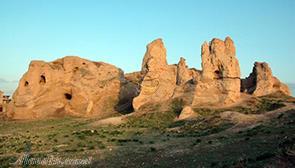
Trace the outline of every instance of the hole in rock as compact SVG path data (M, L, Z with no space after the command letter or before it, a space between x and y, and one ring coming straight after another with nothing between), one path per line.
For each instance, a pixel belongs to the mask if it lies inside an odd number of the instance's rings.
M0 112L3 112L3 108L4 107L0 106Z
M45 84L46 83L46 79L44 75L42 75L41 74L39 83L41 84Z
M71 100L72 98L72 94L66 93L64 95L67 100Z
M29 84L28 80L27 82L26 80L24 86L28 86Z
M216 70L215 73L217 79L218 79L222 78L222 72L218 70Z

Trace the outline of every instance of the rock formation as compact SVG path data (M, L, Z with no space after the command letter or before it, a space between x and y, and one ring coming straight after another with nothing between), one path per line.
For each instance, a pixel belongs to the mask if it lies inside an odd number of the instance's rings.
M201 80L197 81L193 103L194 106L201 105L221 105L232 103L238 100L240 96L240 69L238 61L236 57L235 49L233 41L228 37L224 41L217 39L212 40L209 45L205 42L202 46L202 71Z
M185 84L186 82L193 79L192 74L190 74L190 72L187 66L186 65L185 59L182 57L181 57L177 66L177 77L176 84L179 85Z
M195 112L193 110L190 106L185 106L182 110L178 118L178 120L182 120L196 117L199 115Z
M191 68L189 69L186 64L185 59L181 57L178 64L177 65L177 71L176 82L177 86L175 88L173 96L173 100L175 98L180 99L185 102L183 103L186 105L191 105L194 95L195 86L196 82L200 80L201 75L201 71L195 70L197 69Z
M20 81L17 89L13 96L13 100L8 106L8 117L15 119L30 119L54 117L67 115L88 117L86 116L109 116L114 113L118 112L125 114L134 111L140 111L145 105L146 107L161 103L167 103L167 108L174 99L182 100L184 108L181 114L180 118L186 118L194 114L192 108L196 106L211 106L228 105L239 100L242 91L255 96L260 96L278 92L290 95L288 87L273 76L270 67L265 63L255 63L253 71L248 78L241 80L239 63L236 57L235 47L233 42L228 36L224 41L219 39L213 39L209 44L205 43L202 46L202 71L192 68L188 68L185 62L185 59L181 57L177 65L168 65L166 58L166 50L161 39L157 39L147 45L146 52L143 59L141 71L130 73L124 75L122 71L114 66L103 62L93 62L77 57L69 56L49 63L42 61L32 61L27 72L23 76Z
M255 96L261 96L271 94L276 92L280 92L284 94L289 95L291 94L289 90L288 86L280 82L277 78L272 75L272 71L268 64L264 62L263 63L259 62L255 62L252 73L246 79L242 79L241 82L241 91L247 93L252 94Z
M142 81L140 84L140 94L134 98L133 103L133 107L136 111L145 104L147 104L164 101L169 99L172 97L173 93L176 83L176 70L177 70L176 66L167 64L166 55L166 50L163 43L161 39L157 39L147 45L147 49L143 59L141 74L143 75Z
M17 89L13 96L13 107L9 113L10 117L17 119L29 119L53 117L66 115L83 116L101 116L108 115L114 111L113 109L118 102L121 84L123 77L123 72L114 66L103 62L93 62L73 56L69 56L49 63L41 61L32 61L27 72L23 76L20 81Z
M177 73L176 84L178 85L182 85L187 83L188 82L194 83L197 80L199 80L200 75L199 71L198 71L194 69L188 69L188 68L186 64L185 59L182 57L180 57L180 59L177 65Z

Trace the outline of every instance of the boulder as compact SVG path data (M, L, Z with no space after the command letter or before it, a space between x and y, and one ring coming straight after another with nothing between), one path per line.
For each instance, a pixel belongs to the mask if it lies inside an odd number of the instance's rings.
M27 72L23 76L19 82L19 86L13 95L12 107L9 111L9 116L14 119L36 119L62 116L67 115L87 117L88 116L107 116L114 112L114 108L118 102L119 98L121 83L124 78L121 70L112 65L101 62L94 62L73 56L68 56L52 62L36 61L32 61Z
M191 107L192 106L185 106L182 110L178 118L178 120L183 120L193 118L198 116L199 115L195 112L193 110Z
M142 105L147 104L158 103L170 99L173 95L174 89L176 85L176 75L177 67L174 65L168 65L166 59L166 50L163 43L161 39L157 39L147 45L147 49L143 59L141 74L142 74L142 80L140 80L140 92L138 96L133 99L133 109L138 110Z
M214 38L209 44L209 45L205 42L202 46L202 69L201 80L197 81L193 103L193 106L202 105L224 105L236 102L240 97L240 69L238 61L236 57L235 48L233 41L228 37L224 41Z
M284 84L280 82L277 78L272 75L272 71L268 64L264 62L255 62L254 65L252 73L246 79L242 79L241 82L241 91L256 96L261 96L271 94L276 92L280 92L286 95L291 95L290 91L287 85Z

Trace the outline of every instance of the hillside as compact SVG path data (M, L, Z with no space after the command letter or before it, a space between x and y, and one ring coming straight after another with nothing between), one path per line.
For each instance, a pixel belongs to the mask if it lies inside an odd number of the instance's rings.
M120 125L101 125L98 118L89 119L68 117L59 119L32 121L1 121L0 128L0 161L1 167L8 167L26 152L33 158L45 159L53 156L57 158L74 158L83 159L92 157L91 167L169 167L173 166L180 167L266 167L270 166L279 167L294 167L295 153L295 123L295 98L284 98L264 97L249 101L252 104L222 109L193 109L200 116L186 120L175 120L179 111L179 102L175 102L166 112L159 112L161 105L152 108L144 109L149 113L127 116ZM257 104L253 106L254 100Z

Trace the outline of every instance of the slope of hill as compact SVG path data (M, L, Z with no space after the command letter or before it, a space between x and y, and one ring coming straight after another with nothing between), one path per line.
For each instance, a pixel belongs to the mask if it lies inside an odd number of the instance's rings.
M63 161L67 159L87 159L91 161L87 166L98 167L220 167L294 167L295 153L295 102L294 98L283 98L263 97L240 106L224 109L193 109L199 116L188 120L177 120L177 114L179 113L178 104L173 105L168 111L160 112L160 105L153 108L142 109L149 113L136 113L125 118L123 123L116 125L98 125L99 118L88 119L84 118L66 118L32 121L0 121L0 166L9 168L13 162L25 166L30 159L43 159L54 158ZM27 159L27 162L16 162L19 158ZM43 165L34 165L39 168Z

